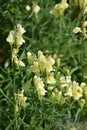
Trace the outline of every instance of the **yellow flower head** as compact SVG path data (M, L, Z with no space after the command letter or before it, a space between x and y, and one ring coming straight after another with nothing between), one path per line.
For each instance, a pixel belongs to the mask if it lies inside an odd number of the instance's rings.
M77 91L73 93L73 97L75 100L79 100L80 97L82 97L82 94L79 92Z
M54 74L52 73L48 75L47 78L47 83L50 84L55 84L56 82L55 77L54 79Z
M48 63L52 65L56 64L55 63L55 62L54 58L50 57L48 57L47 60Z
M25 43L25 40L20 36L18 37L17 38L17 44L16 42L18 48L19 47L24 43Z
M23 107L25 107L25 103L27 99L27 97L25 97L23 93L24 93L24 90L22 90L17 93L15 93L15 97L16 105Z
M72 89L70 88L69 87L64 95L67 96L72 96Z
M21 36L26 32L24 28L23 29L22 25L18 24L17 27L17 33L20 37Z
M40 70L38 62L33 62L33 65L31 67L32 73L33 71L36 75L37 74L41 71Z
M80 27L75 27L73 30L74 35L75 34L80 33L82 32Z
M23 61L19 60L18 62L18 66L25 67L25 65Z
M39 90L43 88L44 86L44 84L41 78L40 77L35 75L34 78L34 84L36 89Z
M27 5L26 8L27 11L30 11L31 9L29 5Z
M39 13L40 9L39 5L35 4L34 3L34 7L33 10L34 8L34 13L37 14Z
M14 43L15 39L14 38L14 34L15 32L14 31L10 31L10 32L7 38L6 37L7 42L12 43L10 44Z
M61 3L55 5L51 11L49 12L52 14L56 16L56 17L59 16L60 16L60 17L64 15L64 12L67 7L68 9L68 4L66 0L62 0Z
M27 58L30 58L32 56L31 52L27 52Z
M49 73L55 70L53 69L52 65L47 63L46 68L46 72Z
M43 88L42 88L38 90L38 96L44 96L47 91Z

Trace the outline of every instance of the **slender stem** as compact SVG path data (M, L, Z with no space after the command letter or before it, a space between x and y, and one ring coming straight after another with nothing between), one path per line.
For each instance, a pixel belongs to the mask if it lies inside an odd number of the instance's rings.
M83 64L84 60L84 47L83 38L80 39L81 52L81 69L82 75L82 79L84 79L84 72L83 70L84 66L84 62Z

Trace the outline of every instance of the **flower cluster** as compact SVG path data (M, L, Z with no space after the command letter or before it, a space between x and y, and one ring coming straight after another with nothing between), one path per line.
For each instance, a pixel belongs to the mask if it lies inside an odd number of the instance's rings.
M54 15L56 17L62 17L64 15L64 11L68 8L69 4L68 5L67 0L61 0L61 2L57 4L51 9L50 14ZM41 9L41 8L36 2L32 2L33 6L32 5L33 12L35 15L36 19L38 19L38 14ZM31 9L32 8L28 5L26 5L26 11L30 11Z
M60 105L66 104L69 105L73 102L77 103L82 109L85 104L86 104L87 100L87 87L86 83L83 82L79 84L78 82L74 81L72 81L72 78L70 74L69 75L69 70L64 70L68 73L65 75L64 76L60 70L59 72L60 64L60 58L56 57L54 60L53 56L45 56L42 51L39 50L37 55L33 53L29 52L27 52L27 62L28 60L27 72L29 72L30 76L33 76L32 79L34 87L36 90L39 100L42 100L43 96L55 101ZM21 61L18 58L18 54L20 46L25 42L22 36L25 32L24 27L23 29L21 25L17 25L16 30L14 31L10 31L9 36L8 34L7 40L9 43L12 49L12 61L18 66L25 66L25 64ZM25 106L26 96L25 98L23 94L24 90L20 91L17 95L15 92L15 99L16 103L15 108L16 112L18 112L20 107L21 107ZM82 33L84 31L80 29L78 27L76 31L75 28L73 31ZM83 24L84 29L87 25L87 22L85 21ZM21 41L17 39L22 39L22 41ZM27 81L25 86L26 86L28 82Z
M86 96L87 92L87 87L86 83L82 82L80 85L78 82L74 81L71 80L71 76L62 76L60 73L58 83L56 85L51 91L50 99L54 100L55 102L56 100L59 105L63 105L65 104L69 105L73 103L77 103L81 109L83 108L87 101L87 94Z
M41 9L40 7L37 3L33 1L32 4L33 4L32 9L33 14L34 14L36 19L38 20L38 14ZM28 5L26 5L26 11L28 11L28 13L31 9L32 8Z
M27 97L24 96L24 90L23 90L19 91L19 92L14 94L15 98L14 96L15 102L15 113L19 112L21 108L26 106L26 103Z
M55 61L51 56L47 57L44 55L42 51L38 51L38 56L34 55L29 52L27 53L28 63L29 61L30 71L32 71L34 74L34 85L38 93L38 97L40 97L45 95L47 91L46 85L47 83L47 86L55 84L56 82L54 75L54 67L53 67L55 63ZM45 89L46 87L46 91Z
M51 11L50 10L50 14L52 14L57 17L60 17L64 15L64 12L67 7L68 9L68 4L66 0L62 0L61 3L55 5Z
M10 45L12 50L11 49L12 53L12 62L14 62L17 66L17 67L21 66L25 66L25 64L20 60L19 60L17 55L19 51L20 46L24 43L25 43L25 41L22 36L26 31L25 30L20 24L18 24L14 32L13 29L11 32L10 30L8 37L6 38L7 42L9 42Z
M36 88L39 100L42 100L43 95L44 96L50 99L55 101L60 105L66 104L70 105L70 103L75 102L79 105L79 107L83 108L87 100L87 95L86 97L87 91L87 86L83 81L80 85L78 82L74 81L72 81L72 77L69 74L65 76L60 72L58 68L60 63L59 63L60 61L58 57L57 60L53 60L55 59L51 56L45 56L42 51L38 51L38 56L30 52L27 52L27 56L29 65L29 72L33 73L33 79L34 87ZM58 65L57 67L57 63L58 61Z
M40 9L41 9L39 5L34 2L33 3L33 10L34 14L38 15L37 14L39 13ZM29 11L31 10L31 7L28 5L26 5L26 10Z

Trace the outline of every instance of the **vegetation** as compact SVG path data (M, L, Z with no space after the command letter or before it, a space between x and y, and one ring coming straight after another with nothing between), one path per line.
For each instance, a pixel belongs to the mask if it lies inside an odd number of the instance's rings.
M0 45L0 116L0 130L57 130L78 130L87 129L87 123L86 125L87 117L87 50L87 43L86 45L87 37L87 4L86 0L63 0L59 1L53 0L30 1L16 0L10 0L6 1L0 1L0 37L1 40Z

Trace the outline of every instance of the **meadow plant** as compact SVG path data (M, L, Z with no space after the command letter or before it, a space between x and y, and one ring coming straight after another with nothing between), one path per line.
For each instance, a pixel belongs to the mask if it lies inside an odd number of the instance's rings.
M30 3L21 1L21 4L17 8L19 11L15 15L15 8L13 7L13 3L19 4L18 2L11 1L9 5L6 9L8 8L7 12L10 16L10 10L15 16L15 22L13 16L11 19L11 24L16 25L13 30L7 29L7 33L9 31L6 41L10 47L10 57L9 64L3 69L0 67L4 75L0 74L0 79L3 79L0 82L0 93L1 91L0 99L1 99L0 103L1 105L0 112L2 116L2 119L0 119L1 129L12 130L21 130L19 129L28 130L57 130L67 129L71 130L75 129L80 130L80 124L75 126L68 121L76 122L86 120L87 108L87 85L86 81L87 77L86 75L87 70L86 68L87 62L86 64L87 59L85 58L87 55L86 51L87 27L86 14L87 16L87 4L86 0L83 1L73 0L71 8L69 3L65 0L61 0L60 3L49 0L45 6L44 1L36 1L31 1ZM73 21L69 18L70 14L68 12L73 6L73 1L76 6L80 6L81 12L77 20ZM79 76L79 70L81 70L80 79ZM6 119L6 123L3 123L5 117ZM80 18L83 18L81 22ZM2 109L6 107L6 110ZM22 11L20 10L23 6ZM84 62L84 58L86 59Z
M18 123L20 118L21 109L25 109L25 113L27 112L26 110L27 108L26 103L29 104L29 95L33 96L34 98L34 96L38 98L37 100L41 102L38 103L43 103L43 100L47 99L48 101L52 102L61 108L61 112L62 111L65 109L71 113L71 115L76 113L72 113L75 111L77 113L75 117L75 121L77 120L79 113L81 113L85 108L86 110L87 102L87 86L85 82L82 82L80 83L72 80L72 76L70 74L69 70L66 71L67 73L65 75L63 74L64 71L63 68L61 68L61 65L60 58L56 56L56 58L55 58L51 55L44 55L44 54L40 49L37 54L34 53L29 51L25 53L25 62L21 61L18 55L19 50L25 41L22 36L25 32L25 30L22 26L18 24L16 28L16 31L10 31L10 32L6 40L8 41L11 47L12 58L12 62L15 66L15 73L19 71L21 71L22 75L22 77L21 81L23 82L20 89L16 87L17 85L16 81L14 79L15 84L14 89L14 99L15 103L14 108L14 112L17 117L17 123ZM24 92L27 95L25 96L24 97ZM24 67L24 69L21 69L21 67ZM61 72L61 69L63 70L63 72ZM17 125L14 127L17 128ZM74 30L73 33L75 30L74 28ZM17 76L19 79L18 75ZM29 85L30 83L30 87Z
M62 0L61 3L55 5L50 12L50 14L51 14L57 17L62 17L64 14L65 9L69 8L68 7L68 4L66 0Z

